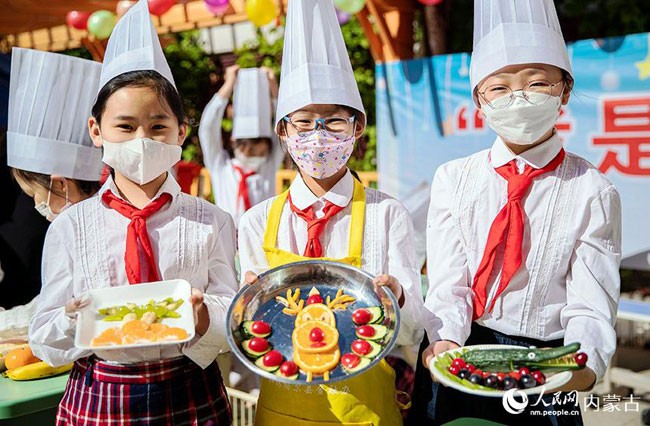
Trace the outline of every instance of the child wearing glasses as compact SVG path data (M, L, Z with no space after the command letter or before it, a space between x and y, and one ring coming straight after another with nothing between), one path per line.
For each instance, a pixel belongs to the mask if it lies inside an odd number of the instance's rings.
M332 2L328 0L289 1L282 70L275 129L299 169L299 173L287 192L251 208L241 219L239 230L239 251L246 282L254 282L258 274L280 265L308 259L328 259L353 265L375 275L375 285L388 287L399 301L402 321L396 344L416 344L421 338L419 319L422 303L418 268L415 254L412 223L408 212L399 202L376 190L365 188L352 175L346 166L356 138L364 131L366 118ZM329 385L286 386L262 378L255 425L319 425L401 425L401 417L395 397L395 373L384 360L378 365L355 377Z
M443 165L437 170L432 184L427 233L428 274L430 285L425 304L425 325L431 344L422 355L426 367L437 354L461 346L481 344L508 344L522 346L552 347L579 341L588 357L585 369L576 371L562 390L589 390L603 375L616 346L615 322L619 293L621 206L617 190L595 167L583 159L564 150L562 139L554 128L562 106L568 103L573 83L572 71L552 0L516 0L500 1L476 0L475 5L475 36L470 78L475 102L498 137L490 149ZM523 414L508 415L500 398L484 398L461 393L435 383L428 416L440 425L459 417L482 418L506 424L583 424L576 398L547 396L531 410L548 411L544 417L530 414L533 398ZM570 415L556 415L563 407Z

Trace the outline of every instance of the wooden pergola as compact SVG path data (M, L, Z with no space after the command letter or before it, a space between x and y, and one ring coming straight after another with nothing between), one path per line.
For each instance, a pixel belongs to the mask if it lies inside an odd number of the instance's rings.
M53 51L59 51L86 46L96 60L102 60L105 41L94 40L86 31L77 30L66 25L65 21L66 13L71 10L83 11L114 10L118 0L5 0L0 18L0 51L7 52L14 46ZM366 0L366 6L357 16L369 41L372 54L377 62L381 62L411 58L413 53L413 18L417 4L416 0ZM230 0L230 8L221 16L212 15L205 7L202 0L178 0L176 5L159 18L153 17L160 35L246 21L245 0ZM281 14L285 11L287 0L275 0Z

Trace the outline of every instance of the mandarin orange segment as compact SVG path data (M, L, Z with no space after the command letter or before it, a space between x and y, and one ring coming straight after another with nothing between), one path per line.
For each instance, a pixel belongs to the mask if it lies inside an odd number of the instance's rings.
M322 374L334 369L338 365L340 358L340 350L336 347L327 352L315 353L306 353L299 351L294 351L294 362L305 372L316 374Z
M122 333L120 329L116 327L112 327L105 330L96 337L91 340L91 346L107 346L122 345Z
M292 340L294 351L301 351L307 353L316 353L327 352L337 345L339 338L339 333L337 329L326 323L315 321L309 321L296 326L292 334ZM312 342L310 338L311 331L315 328L319 328L323 333L323 338L320 342ZM322 345L318 346L319 343Z
M162 330L157 334L158 340L174 341L178 340L182 340L187 339L188 335L187 331L181 328L177 327L167 327L166 329Z
M91 341L91 346L107 346L127 344L149 343L159 341L173 341L186 339L188 335L187 331L178 327L170 327L164 324L158 323L149 324L145 321L139 320L132 320L125 323L121 328L115 327L107 329Z
M334 327L336 326L336 322L334 314L331 309L327 306L321 303L314 303L303 308L301 312L297 314L295 321L295 325L296 327L303 323L310 321L318 321L326 323Z

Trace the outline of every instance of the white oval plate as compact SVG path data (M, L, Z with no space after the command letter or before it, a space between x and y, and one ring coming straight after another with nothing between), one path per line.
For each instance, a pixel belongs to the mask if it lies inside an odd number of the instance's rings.
M481 396L492 397L502 397L507 391L497 390L493 390L472 389L450 379L435 365L435 361L440 359L447 354L451 354L455 359L463 350L504 349L521 349L523 346L490 344L485 344L483 345L473 345L450 350L440 354L432 360L429 365L429 369L436 379L442 384L465 393ZM546 384L527 389L519 389L520 392L529 395L537 395L543 392L545 393L559 388L568 382L572 376L572 371L562 371L564 372L550 373L546 375Z

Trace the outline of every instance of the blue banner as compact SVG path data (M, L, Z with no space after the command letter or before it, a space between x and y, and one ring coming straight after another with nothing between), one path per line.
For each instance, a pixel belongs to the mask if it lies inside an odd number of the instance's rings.
M579 41L568 46L575 79L575 86L569 102L563 109L556 127L565 142L566 149L585 158L600 169L616 185L622 197L623 213L623 255L630 256L650 250L650 115L650 33L616 38ZM403 200L424 184L430 184L437 167L450 160L466 156L490 147L496 136L484 122L471 97L469 79L469 54L463 53L377 65L376 85L377 107L378 161L380 189Z

